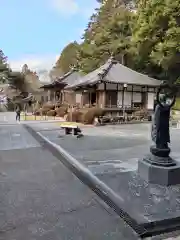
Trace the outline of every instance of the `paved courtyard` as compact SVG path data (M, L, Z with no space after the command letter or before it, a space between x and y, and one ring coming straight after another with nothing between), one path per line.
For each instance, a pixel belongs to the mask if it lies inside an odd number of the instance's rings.
M9 124L0 124L0 139L1 143L0 148L0 240L71 240L92 239L97 240L112 239L116 240L121 239L133 240L137 238L136 234L100 199L85 185L80 182L61 162L60 159L55 158L49 151L45 149L24 129L23 124Z
M95 175L117 193L120 197L119 199L123 207L136 216L138 216L146 221L152 221L172 217L179 216L179 203L180 199L179 192L179 187L166 188L159 186L151 186L142 181L136 174L138 159L149 153L149 147L151 143L150 132L151 128L151 124L122 125L98 127L84 127L83 129L84 137L78 139L74 136L65 136L63 130L59 128L58 124L44 124L38 125L34 124L30 126L36 131L40 133L51 141L58 145L59 145L90 170ZM178 143L180 135L180 130L171 128L171 145L172 151L171 156L180 162L180 152ZM166 235L154 237L151 239L174 239L175 236L173 232L170 238ZM135 213L133 205L136 207Z
M39 239L48 240L68 240L73 239L78 240L85 239L89 240L94 239L117 239L134 240L138 239L132 229L128 226L101 200L86 186L79 181L63 164L38 142L29 134L23 126L23 122L19 124L15 123L12 117L3 118L1 113L0 136L0 204L0 240L25 240ZM150 124L145 124L112 126L100 127L83 127L84 137L79 139L73 136L65 136L58 123L49 123L30 122L28 123L35 131L39 132L53 142L61 146L84 165L90 169L94 174L115 189L120 186L119 179L115 177L118 173L129 173L137 169L137 160L149 151L150 137ZM175 129L171 129L172 141L172 155L178 160L180 153L178 141L180 136L180 130ZM151 239L178 239L179 232L149 238Z
M95 174L113 173L121 171L131 171L137 169L137 163L138 159L142 157L148 153L151 142L150 134L151 126L150 124L142 124L120 125L111 126L95 127L84 127L83 129L84 137L79 139L73 136L65 136L64 131L60 129L57 123L47 124L45 123L40 125L36 124L31 125L35 130L40 132L46 137L53 142L61 146L62 147L78 160L85 165ZM180 129L171 129L171 140L172 156L177 159L180 159L179 141L180 135Z

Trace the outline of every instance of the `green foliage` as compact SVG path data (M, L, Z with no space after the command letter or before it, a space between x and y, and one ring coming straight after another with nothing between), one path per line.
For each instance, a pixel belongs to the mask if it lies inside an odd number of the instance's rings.
M112 55L121 63L135 70L149 75L158 79L173 81L180 81L180 69L179 71L180 59L180 0L138 0L134 1L128 0L96 0L99 4L99 8L95 9L84 32L83 38L83 42L79 45L75 42L66 46L57 62L56 66L62 69L64 73L68 72L73 64L75 65L85 73L87 73L97 68L105 62Z
M4 54L2 50L0 48L0 83L5 83L7 82L8 66L7 62L7 58Z
M95 10L89 21L88 25L84 32L83 41L76 49L72 51L69 45L64 49L58 62L60 66L64 67L64 72L67 72L72 64L71 62L79 67L83 72L87 73L95 69L101 65L112 55L123 64L135 70L159 79L168 80L173 82L180 78L180 72L179 68L180 62L180 0L138 0L134 1L126 0L97 0L99 3L99 8ZM76 57L72 58L70 52ZM131 11L132 9L137 11Z
M84 41L81 46L80 50L79 59L79 64L81 69L86 73L93 70L101 65L112 55L118 60L124 64L129 65L128 60L130 57L130 52L129 52L132 29L135 16L130 10L126 8L123 1L117 1L113 3L112 1L108 0L98 9L96 11L91 17L90 21L86 30L83 37Z
M22 73L18 72L16 72L12 71L7 63L7 58L4 54L2 50L0 50L0 83L8 83L12 89L13 87L21 92L25 92L24 75Z
M72 67L77 65L77 61L78 57L79 46L77 42L73 42L69 44L63 49L63 50L57 62L56 63L56 69L61 69L64 74L68 72L69 72Z
M174 110L180 110L180 98L177 98L175 103L173 107Z
M25 83L24 75L20 72L14 72L10 71L8 74L8 82L10 86L11 87L16 89L23 93L24 92L26 92Z
M165 78L174 81L180 76L179 66L180 62L180 14L179 16L180 8L180 1L178 0L170 1L172 0L157 0L159 1L151 0L139 0L138 3L137 19L134 30L132 38L133 43L136 50L139 67L151 74L156 74L160 78Z
M8 67L6 66L7 64L7 58L4 54L2 50L0 48L0 65L1 69L0 70L4 70L4 68Z

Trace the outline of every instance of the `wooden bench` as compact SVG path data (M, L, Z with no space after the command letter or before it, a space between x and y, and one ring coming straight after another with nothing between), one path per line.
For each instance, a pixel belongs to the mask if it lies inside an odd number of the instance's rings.
M63 123L65 124L62 124L60 125L62 129L66 130L65 131L65 135L69 135L72 134L78 138L83 136L81 129L78 127L80 126L68 124Z

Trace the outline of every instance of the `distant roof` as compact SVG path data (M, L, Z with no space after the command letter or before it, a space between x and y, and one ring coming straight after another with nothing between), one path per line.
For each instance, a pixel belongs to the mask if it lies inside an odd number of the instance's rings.
M68 84L58 81L59 80L55 80L54 82L40 86L42 87L39 88L43 89L41 88L45 89L49 89L58 88L62 89Z
M160 81L143 74L137 72L123 65L116 61L112 58L110 58L106 63L99 68L82 77L78 79L75 84L73 84L69 87L73 88L84 87L82 86L92 85L92 86L98 83L104 82L111 83L123 83L135 85L157 86L161 85L160 84Z
M82 75L81 74L76 71L78 70L72 69L72 70L62 76L56 78L56 80L52 81L54 82L48 84L44 84L44 85L40 87L43 88L53 88L58 87L62 89L67 87L65 86L68 86L76 84L76 83L81 76L82 78Z
M77 71L76 69L72 69L72 70L65 74L59 78L58 79L58 80L67 84L68 85L64 88L68 88L72 85L78 84L79 83L79 79L82 78L82 74Z

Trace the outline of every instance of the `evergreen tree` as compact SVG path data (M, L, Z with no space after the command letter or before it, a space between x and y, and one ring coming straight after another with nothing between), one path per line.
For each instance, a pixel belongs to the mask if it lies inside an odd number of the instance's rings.
M8 76L8 69L7 58L4 54L2 50L0 48L0 83L4 83L7 82Z
M79 46L77 42L73 42L69 44L63 49L63 50L58 60L57 60L55 68L57 69L61 69L61 70L64 74L68 72L69 72L72 67L77 65L78 57Z
M148 0L139 0L138 5L137 16L138 16L133 35L134 46L137 52L137 58L136 58L140 68L145 70L152 75L152 74L156 74L158 78L168 79L174 82L180 75L179 65L180 63L180 5L180 0L160 0L156 1Z
M127 8L123 1L116 1L109 0L105 1L102 1L99 9L96 9L96 12L92 16L83 37L84 41L81 46L80 53L80 67L85 71L83 72L88 72L93 70L101 65L112 55L123 64L129 65L129 53L130 41L133 23L134 14Z

